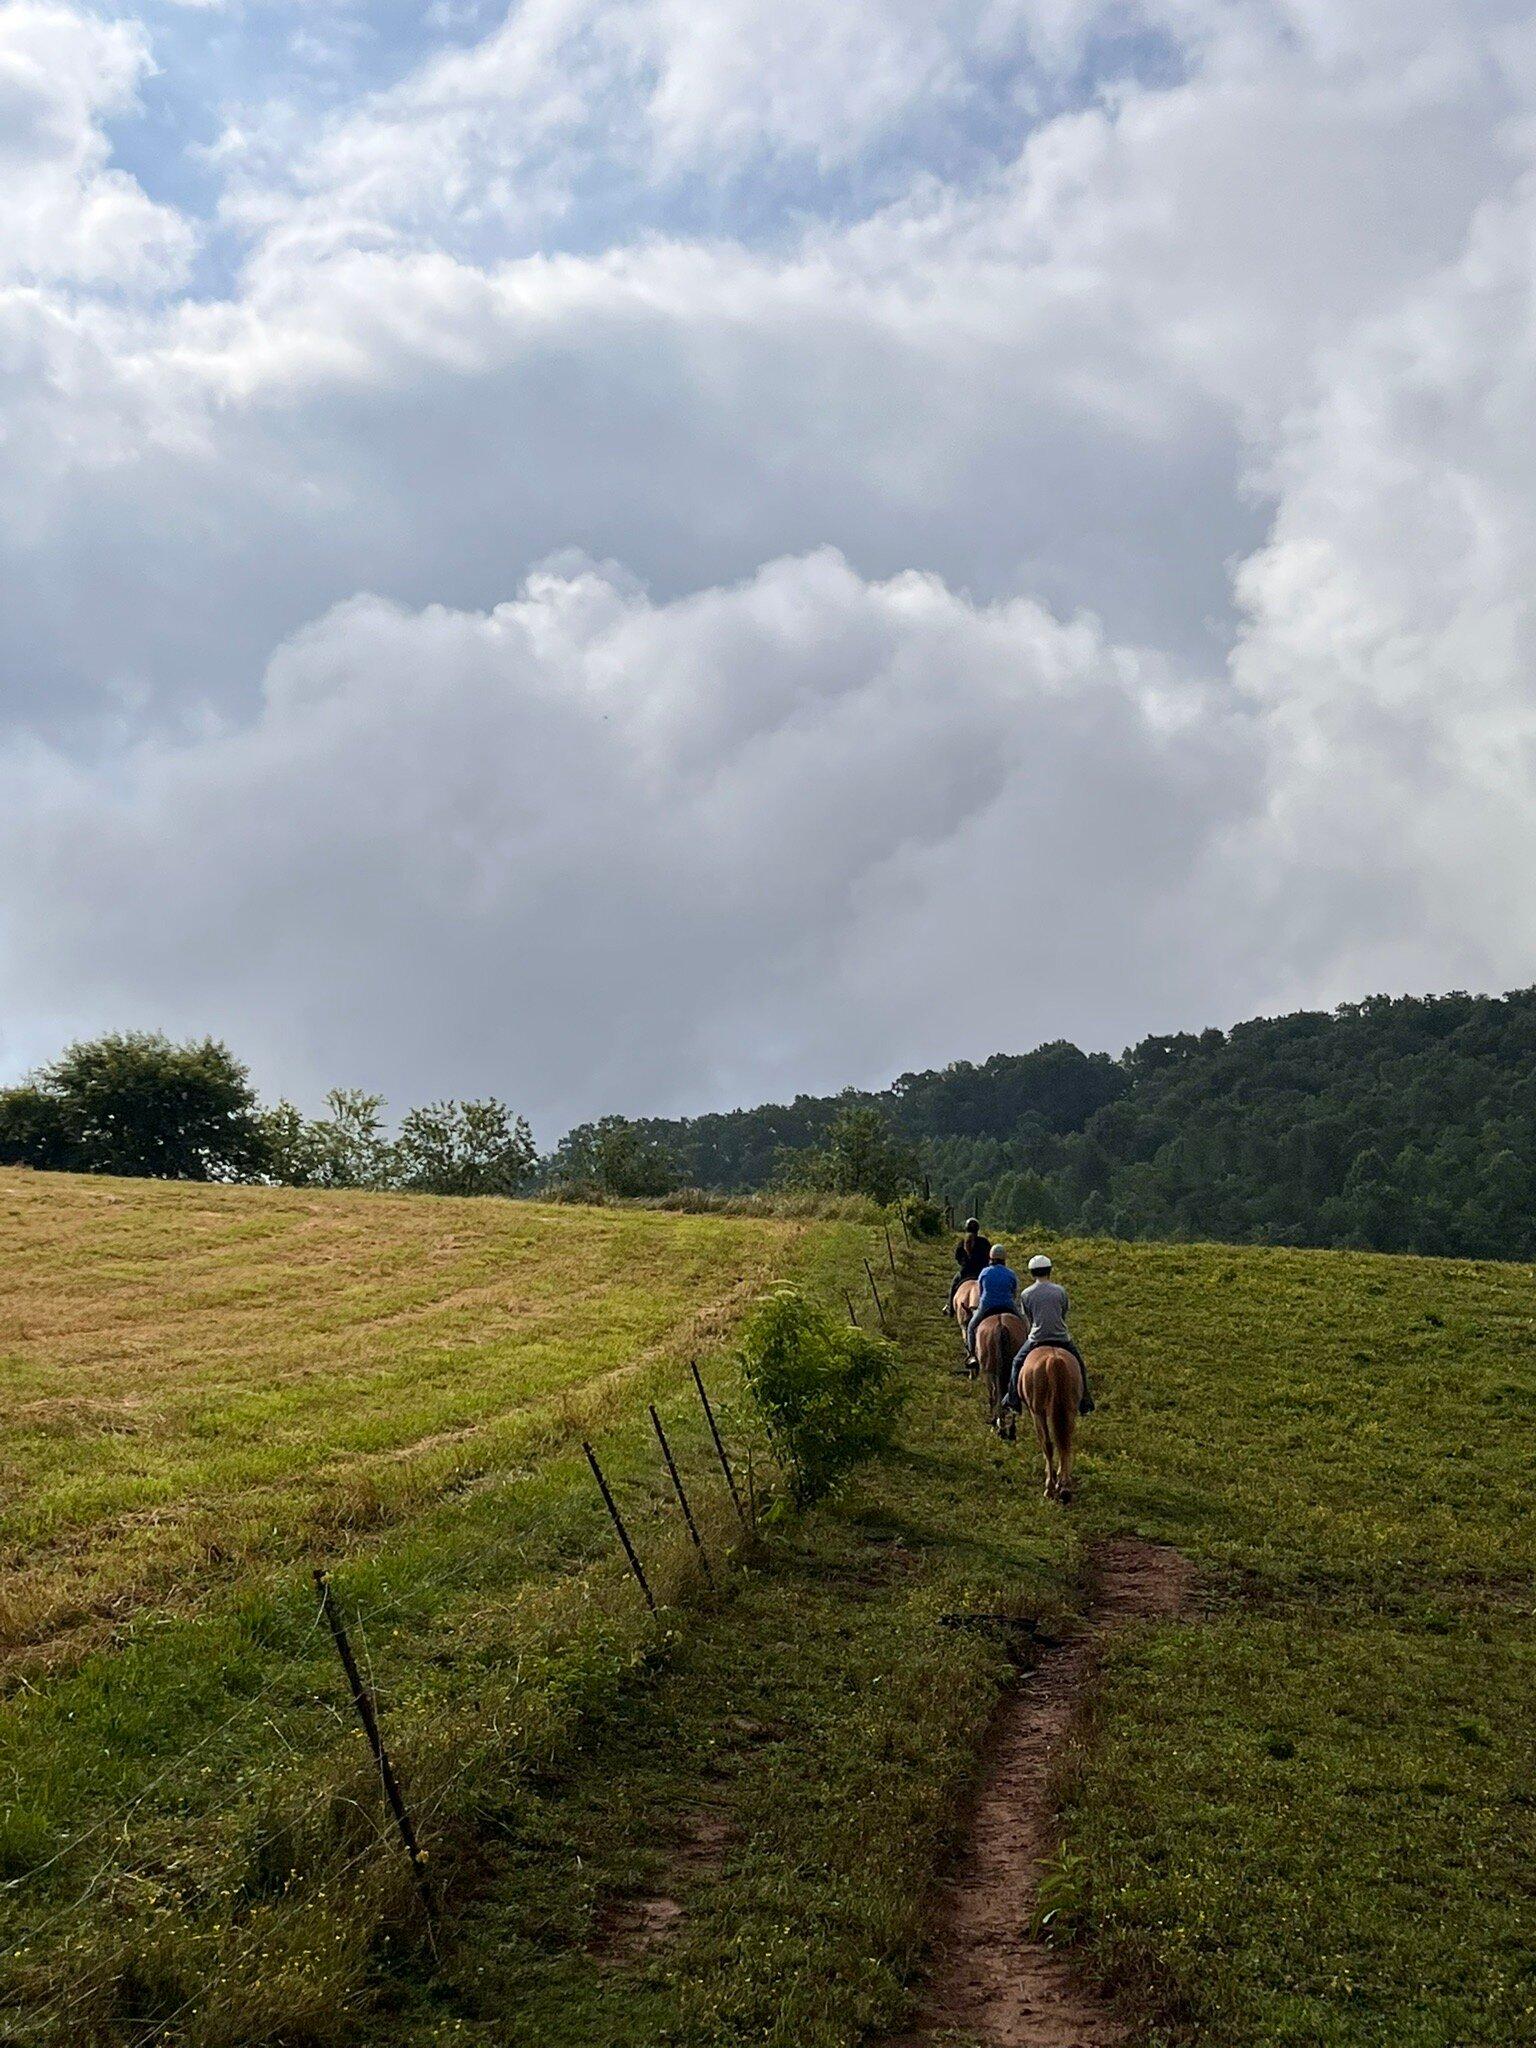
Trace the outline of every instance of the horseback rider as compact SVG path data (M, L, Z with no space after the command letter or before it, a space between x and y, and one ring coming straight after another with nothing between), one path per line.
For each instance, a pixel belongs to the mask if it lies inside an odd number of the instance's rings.
M973 1365L976 1360L976 1338L982 1323L989 1316L1001 1313L1019 1314L1017 1275L1007 1266L1004 1247L994 1243L990 1248L987 1263L978 1277L980 1303L968 1323L966 1335L967 1359Z
M991 1249L991 1241L982 1231L977 1217L969 1217L965 1224L965 1234L956 1244L954 1255L957 1270L951 1284L945 1311L947 1317L953 1315L955 1295L960 1285L969 1280L977 1280L986 1266Z
M1082 1394L1079 1404L1079 1414L1090 1414L1095 1406L1089 1387L1086 1364L1065 1323L1069 1304L1067 1290L1052 1279L1052 1259L1042 1254L1030 1258L1027 1269L1033 1278L1020 1299L1019 1310L1030 1331L1022 1347L1016 1352L1004 1406L1012 1412L1021 1413L1019 1390L1023 1369L1030 1351L1045 1346L1066 1350L1077 1360L1082 1376Z

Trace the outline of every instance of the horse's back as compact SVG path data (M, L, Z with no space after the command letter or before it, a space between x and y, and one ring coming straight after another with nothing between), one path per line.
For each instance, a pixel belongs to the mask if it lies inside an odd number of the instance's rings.
M977 1338L978 1349L1001 1353L1009 1365L1028 1335L1027 1327L1018 1316L1009 1311L988 1316L980 1327Z
M1040 1346L1029 1355L1022 1377L1024 1398L1031 1412L1044 1418L1057 1441L1068 1440L1074 1427L1082 1390L1081 1370L1077 1359L1071 1352L1057 1346Z

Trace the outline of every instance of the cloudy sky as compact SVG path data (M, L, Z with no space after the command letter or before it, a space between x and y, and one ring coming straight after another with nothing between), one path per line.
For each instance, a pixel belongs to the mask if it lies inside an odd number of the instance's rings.
M249 1059L264 1093L374 1086L395 1102L496 1091L552 1138L576 1115L721 1106L1069 1036L1089 1046L1383 989L1505 988L1536 976L1536 8L1495 0L583 0L100 0L92 7L14 0L0 30L0 1079L106 1025L220 1033Z

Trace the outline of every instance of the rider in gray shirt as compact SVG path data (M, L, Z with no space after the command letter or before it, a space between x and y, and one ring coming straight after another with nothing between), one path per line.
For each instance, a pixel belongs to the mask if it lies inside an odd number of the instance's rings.
M1030 1320L1028 1348L1047 1343L1062 1344L1076 1352L1065 1320L1069 1304L1068 1290L1049 1278L1041 1277L1025 1289L1020 1297L1021 1307Z
M1067 1290L1051 1278L1052 1264L1048 1256L1038 1255L1030 1259L1028 1271L1035 1278L1020 1296L1020 1311L1030 1322L1028 1337L1015 1358L1008 1406L1018 1409L1018 1377L1029 1352L1038 1346L1052 1345L1067 1349L1078 1360L1084 1385L1079 1413L1091 1413L1095 1405L1089 1388L1086 1364L1068 1330L1066 1320L1069 1304Z

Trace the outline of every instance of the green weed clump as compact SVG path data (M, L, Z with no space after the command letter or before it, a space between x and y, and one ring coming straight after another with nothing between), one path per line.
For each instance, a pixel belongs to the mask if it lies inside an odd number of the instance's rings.
M827 1310L798 1288L777 1289L748 1318L742 1335L743 1374L788 1476L795 1506L803 1508L827 1494L851 1467L890 1445L902 1400L894 1346L857 1328L840 1326Z
M944 1212L938 1203L930 1198L914 1195L906 1198L900 1205L908 1231L915 1240L931 1240L939 1238L944 1232Z

